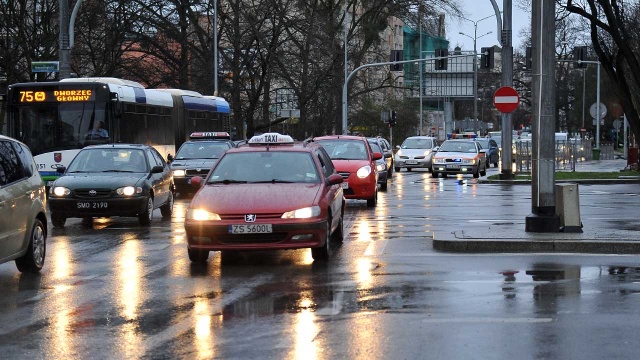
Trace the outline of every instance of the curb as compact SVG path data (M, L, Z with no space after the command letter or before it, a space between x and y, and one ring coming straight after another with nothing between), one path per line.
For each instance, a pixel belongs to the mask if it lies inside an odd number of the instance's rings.
M564 180L556 180L555 183L567 183L590 184L636 184L640 183L640 178L623 178L621 179L586 179ZM532 181L528 180L497 180L479 179L477 183L490 184L495 184L518 185L530 185Z
M543 239L506 238L500 239L486 239L466 237L456 237L455 232L450 234L438 233L433 233L433 248L440 251L461 253L580 253L615 254L640 254L640 241L627 239Z

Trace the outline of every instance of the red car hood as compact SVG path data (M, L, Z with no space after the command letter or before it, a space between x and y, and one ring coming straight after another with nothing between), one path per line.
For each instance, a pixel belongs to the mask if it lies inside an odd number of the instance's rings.
M370 160L331 160L337 172L355 172L362 167L367 165L371 165Z
M222 214L274 213L289 211L314 205L319 202L318 197L322 184L287 183L289 184L227 184L205 185L193 198L190 207L205 209L211 212Z

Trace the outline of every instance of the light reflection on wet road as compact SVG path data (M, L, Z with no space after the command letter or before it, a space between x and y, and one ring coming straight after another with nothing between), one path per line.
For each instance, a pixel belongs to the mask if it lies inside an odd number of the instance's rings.
M150 228L139 227L136 219L98 219L89 230L78 221L69 220L67 228L51 231L46 263L41 276L19 274L12 263L0 265L0 358L88 358L121 359L158 358L318 359L341 358L570 358L635 357L640 347L633 336L639 325L640 270L637 256L501 254L448 254L433 251L430 233L451 228L484 229L521 228L530 209L530 187L478 184L471 178L432 179L427 172L414 171L395 174L387 192L381 192L377 208L367 208L365 202L349 201L345 224L347 237L330 264L315 264L308 250L247 253L236 264L221 266L219 254L212 254L206 265L192 265L187 258L183 224L188 200L177 200L172 221L160 221L159 210ZM582 186L584 217L591 227L611 220L611 210L616 211L615 219L633 232L637 199L629 195L638 190L636 185Z

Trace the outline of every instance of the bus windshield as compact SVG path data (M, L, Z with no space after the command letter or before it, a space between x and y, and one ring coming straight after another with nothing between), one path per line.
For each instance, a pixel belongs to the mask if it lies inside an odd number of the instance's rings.
M56 150L74 149L95 144L108 142L108 138L99 138L90 135L100 122L105 128L105 103L79 102L75 103L65 103L41 105L20 105L15 112L10 112L10 116L15 116L15 119L10 120L16 127L15 131L19 140L29 146L34 156L39 154Z

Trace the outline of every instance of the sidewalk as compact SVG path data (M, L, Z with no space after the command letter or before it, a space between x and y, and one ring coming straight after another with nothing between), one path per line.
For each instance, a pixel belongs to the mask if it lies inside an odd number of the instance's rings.
M505 220L498 230L481 230L467 231L459 229L453 229L449 231L433 232L433 247L437 250L452 252L486 253L507 252L551 252L574 253L640 254L640 232L634 228L630 229L624 229L614 221L590 214L594 218L593 222L583 228L584 233L540 233L524 232L524 217L521 223L509 223L513 220ZM616 172L625 168L627 163L624 158L614 160L599 160L581 162L576 165L576 172ZM582 180L574 182L581 184L640 184L640 179L632 178L616 180ZM530 186L531 182L527 181L492 180L480 179L482 183L509 185L521 184ZM638 202L629 202L629 198L616 199L611 194L611 201L617 201L626 200L630 205L631 213L637 213L638 208L633 206ZM586 205L580 199L581 215L581 221L584 225L583 208L592 208L593 204ZM633 194L640 193L640 186L630 190ZM530 210L520 207L519 212ZM614 194L621 197L629 194ZM501 219L496 219L495 223L500 223ZM581 187L580 192L587 191Z
M627 159L615 159L613 160L593 160L577 162L576 165L576 172L619 172L620 174L619 179L591 179L569 180L563 182L573 182L581 184L596 184L619 183L633 183L640 182L640 177L625 175L625 171L621 171L627 167ZM530 184L530 180L488 180L486 176L479 179L479 183L490 183L513 184ZM568 172L571 170L560 170L559 171Z

